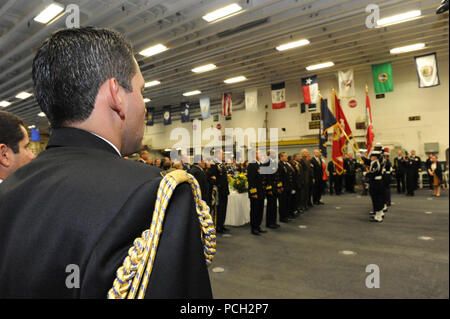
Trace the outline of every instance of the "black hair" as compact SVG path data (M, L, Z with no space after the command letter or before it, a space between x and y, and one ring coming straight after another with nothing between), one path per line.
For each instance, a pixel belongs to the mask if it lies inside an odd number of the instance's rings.
M134 60L132 46L121 34L113 30L88 27L59 30L51 35L40 47L33 61L32 76L34 83L34 91L37 102L50 121L52 128L59 128L71 123L84 121L91 115L100 86L110 78L115 78L122 87L130 93L132 89L131 80L138 70Z
M24 139L24 134L21 128L25 126L22 120L17 116L11 113L4 111L0 111L0 143L6 145L13 150L14 153L19 153L19 147L18 143Z

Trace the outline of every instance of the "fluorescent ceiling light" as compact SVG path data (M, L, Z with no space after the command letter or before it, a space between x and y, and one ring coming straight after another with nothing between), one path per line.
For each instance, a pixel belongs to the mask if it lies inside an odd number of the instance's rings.
M11 103L5 100L4 101L0 101L0 107L6 107L10 105Z
M206 65L205 65L192 69L192 72L196 73L200 73L205 72L212 70L216 68L216 65L212 64L208 64Z
M169 49L164 45L162 44L158 44L143 50L139 52L139 54L148 57L165 51Z
M275 48L279 51L282 51L298 47L306 45L310 43L310 41L306 39L302 39L302 40L295 41L280 45L281 46L279 46Z
M147 82L145 84L146 89L148 87L150 87L155 86L161 84L161 82L156 80L153 81Z
M202 17L202 18L208 22L211 22L221 18L225 17L242 10L242 7L235 3L229 5L211 12Z
M143 99L144 103L147 103L151 101L151 99L147 98L145 98Z
M34 18L35 21L41 23L46 24L56 17L57 16L64 10L63 6L57 3L53 3L48 6L42 11Z
M33 125L28 126L29 129L35 128L37 126Z
M16 98L22 99L26 99L32 95L33 94L31 94L27 92L20 92L20 93L16 95Z
M396 15L380 19L376 22L378 27L382 27L395 24L404 22L409 21L422 15L420 10L414 10L412 11L411 11Z
M326 62L324 63L313 65L306 67L306 70L310 71L319 69L324 68L330 67L334 65L334 63L332 62Z
M237 76L239 77L229 78L231 79L226 79L224 82L227 84L229 84L241 82L246 80L248 79L244 76Z
M391 55L392 54L403 53L418 50L425 48L425 43L419 43L415 44L401 47L398 47L390 50Z
M183 96L189 96L201 94L201 91L197 90L192 91L183 93Z
M40 117L45 117L46 116L44 112L41 112L37 115Z

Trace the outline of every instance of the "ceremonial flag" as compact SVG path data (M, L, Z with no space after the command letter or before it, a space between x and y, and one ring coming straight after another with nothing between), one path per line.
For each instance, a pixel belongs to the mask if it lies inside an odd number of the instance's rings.
M347 71L338 71L339 93L339 94L341 98L346 97L346 98L353 97L355 96L354 81L353 69L351 69Z
M391 92L394 90L393 85L392 66L391 62L386 62L388 63L384 63L372 65L372 70L375 93L382 93Z
M154 108L152 107L148 107L147 110L146 121L146 125L149 126L153 126L154 124Z
M200 103L200 107L203 121L205 119L206 119L210 118L211 114L210 113L210 98L208 97L204 97L206 98L201 98L199 102Z
M303 95L305 104L317 104L319 101L319 95L318 84L317 75L312 76L304 78L301 78Z
M182 123L189 122L190 120L190 108L188 104L184 102L185 103L181 103L181 121Z
M367 150L366 155L368 155L369 154L372 147L374 138L373 127L370 101L368 93L368 89L366 86L366 125L367 129L366 138L366 148Z
M437 66L436 53L433 53L419 56L415 56L415 61L417 74L418 76L419 88L426 88L440 85L438 70Z
M271 85L272 101L272 109L279 109L284 108L286 107L285 94L285 84L286 83L282 82L281 83L273 84Z
M245 103L246 111L257 111L257 93L258 93L256 88L252 89L246 89L245 92Z
M342 108L340 104L340 100L338 98L336 94L334 94L335 104L335 117L337 121L340 125L341 129L344 129L345 133L346 133L348 138L352 138L353 137L351 128L346 118ZM343 133L342 132L341 139L341 143L342 147L345 147L347 140L347 139Z
M327 157L327 145L328 135L327 131L331 128L337 125L337 121L336 119L329 109L327 104L327 100L320 97L321 101L321 119L320 124L319 143L319 147L320 151L324 157Z
M328 130L336 126L337 124L337 120L328 107L327 103L327 99L321 99L321 125L323 129L323 133L327 133Z
M169 106L164 106L163 111L164 126L165 125L170 125L171 123L171 107Z
M222 95L222 108L221 115L224 116L230 116L232 112L232 97L231 93L226 93Z

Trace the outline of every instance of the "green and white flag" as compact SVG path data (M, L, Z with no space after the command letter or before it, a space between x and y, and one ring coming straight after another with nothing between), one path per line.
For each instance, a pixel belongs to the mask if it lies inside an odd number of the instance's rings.
M372 70L375 92L376 93L380 93L393 92L394 88L393 84L392 67L391 61L384 63L372 65Z

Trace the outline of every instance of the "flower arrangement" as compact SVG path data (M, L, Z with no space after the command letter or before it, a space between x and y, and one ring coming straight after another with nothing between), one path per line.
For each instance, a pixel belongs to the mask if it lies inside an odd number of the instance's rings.
M235 189L238 193L244 193L248 191L248 181L246 175L242 173L238 174L235 175L235 176L231 178L230 184L234 190Z

